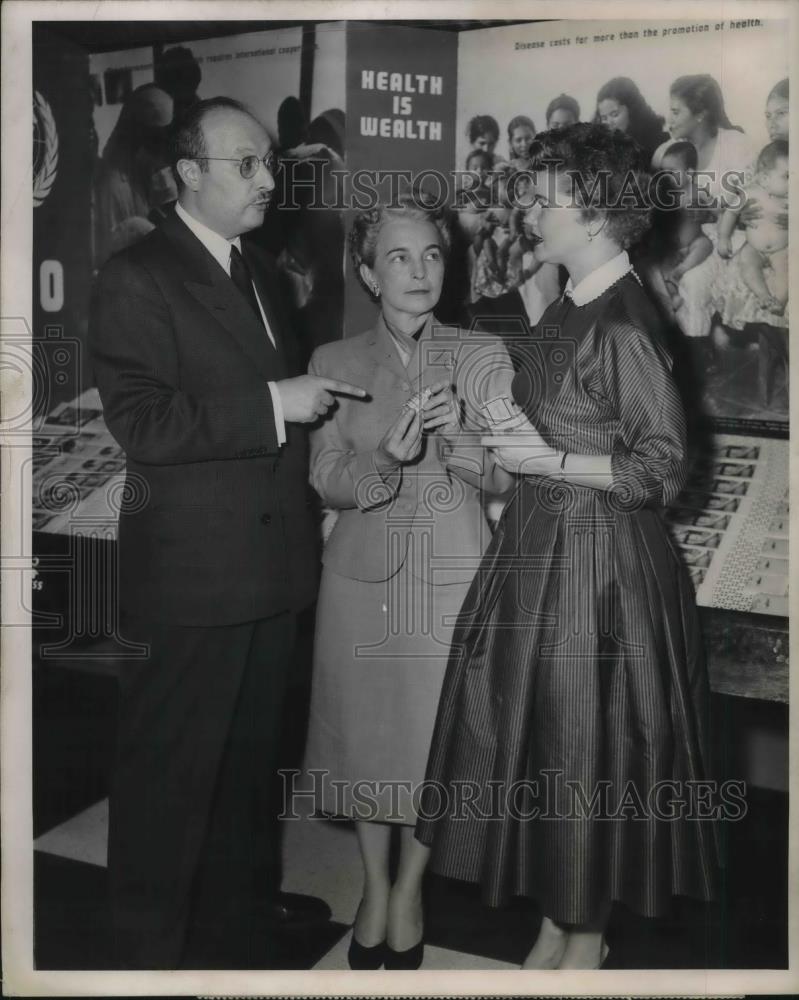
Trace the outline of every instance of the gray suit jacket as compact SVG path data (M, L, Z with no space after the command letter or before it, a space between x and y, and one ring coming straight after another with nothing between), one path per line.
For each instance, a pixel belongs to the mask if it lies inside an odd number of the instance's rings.
M492 401L510 396L513 367L500 339L484 333L440 326L432 319L426 323L406 368L381 315L375 328L361 335L320 347L311 358L311 373L342 379L368 389L368 401L339 396L338 405L311 435L311 482L325 503L340 513L324 552L323 563L340 575L369 582L389 579L407 562L412 575L436 585L471 580L490 537L480 498L481 489L497 493L507 490L508 477L479 444L479 436L491 428ZM448 377L461 404L463 430L453 445L436 433L426 434L421 454L412 462L392 471L380 466L375 456L380 440L415 391Z

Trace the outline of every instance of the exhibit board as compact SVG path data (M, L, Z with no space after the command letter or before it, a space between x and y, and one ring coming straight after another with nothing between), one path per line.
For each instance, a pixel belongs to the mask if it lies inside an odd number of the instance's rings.
M451 32L409 27L385 27L375 24L349 24L347 31L347 160L352 198L346 200L356 208L372 206L377 200L393 201L401 187L407 190L416 179L433 187L432 194L448 204L448 190L439 191L434 174L442 176L447 187L453 184L457 75L457 35ZM374 322L377 312L347 262L345 332L351 336L362 332ZM348 228L354 213L351 209L346 215Z
M459 34L456 164L463 169L471 145L466 131L474 116L491 115L501 131L494 155L509 157L507 126L515 116L526 115L540 132L547 128L546 110L551 101L564 93L578 102L581 122L595 119L599 89L615 78L627 76L662 123L656 133L665 139L671 122L671 84L687 75L709 75L718 86L730 129L713 155L714 185L722 173L735 185L734 176L750 180L755 173L758 153L769 143L765 111L771 90L789 76L789 30L785 19L732 18L692 20L653 19L553 21L488 28ZM702 226L711 255L672 290L683 301L673 318L685 350L707 345L707 354L695 371L695 381L702 386L702 408L718 431L786 436L788 420L788 348L789 302L780 309L762 309L744 283L738 254L746 239L741 226L733 234L733 260L722 260L717 253L717 224L715 218ZM787 284L787 250L779 264L776 257L762 265L767 284L780 270L784 288ZM787 227L787 199L783 218Z
M769 92L777 81L789 75L789 38L786 21L765 19L680 21L665 19L558 21L517 24L460 33L458 45L458 89L456 162L462 168L469 147L465 126L474 115L491 114L500 123L501 135L497 152L507 155L506 125L515 115L531 116L539 132L546 128L546 108L552 99L564 92L578 100L583 122L595 117L597 90L613 77L631 77L654 112L668 119L670 84L681 75L708 73L720 83L729 119L744 129L759 149L768 141L763 112Z
M788 445L786 441L720 434L712 439L707 450L693 459L684 489L666 513L671 533L681 551L696 591L698 605L788 617L788 532L789 518ZM101 402L95 389L53 409L34 437L34 462L32 486L33 530L52 534L115 538L119 510L123 501L125 457L103 423ZM135 506L136 498L131 496L124 501Z
M38 56L33 65L33 274L32 303L34 365L38 381L34 395L34 417L41 417L46 408L79 394L88 377L88 361L85 349L91 269L89 221L92 162L88 56L80 47L37 24L34 35ZM2 233L10 248L11 234Z
M346 80L345 68L346 62L347 27L345 21L317 24L315 28L315 45L311 94L310 116L311 121L330 108L338 108L347 113Z
M698 605L787 617L789 612L788 534L790 520L787 441L734 435L719 435L712 440L710 450L694 459L683 491L667 512L670 527L696 589Z
M299 94L302 27L287 28L175 43L165 48L186 47L202 71L196 94L202 99L218 96L228 96L244 102L253 109L273 135L277 135L277 110L284 97ZM103 104L95 107L94 116L102 153L125 100L135 88L154 81L153 48L137 48L121 51L92 54L90 58L91 74L102 87ZM325 87L332 88L336 75L328 72L324 78Z

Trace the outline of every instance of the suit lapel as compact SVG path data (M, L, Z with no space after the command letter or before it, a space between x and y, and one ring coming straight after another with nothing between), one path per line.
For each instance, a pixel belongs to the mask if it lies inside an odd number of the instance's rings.
M443 380L455 384L455 371L463 342L463 333L457 325L440 323L432 316L419 337L414 363L418 366L423 385L428 386Z
M422 389L439 381L448 379L453 382L453 374L460 345L459 332L457 327L441 324L431 315L426 322L416 342L407 367L409 378L415 389Z
M170 214L161 225L164 234L177 248L186 272L184 283L187 290L213 317L227 332L267 380L275 378L276 368L281 368L276 351L262 325L229 277L214 258L188 228L174 214ZM267 305L264 294L261 299L268 319Z
M378 318L373 334L369 341L373 354L377 363L389 369L404 381L408 380L409 372L403 363L393 338L384 321L381 313Z
M429 338L431 327L432 317L428 317L422 330L415 342L410 356L408 361L407 368L408 375L415 391L420 391L424 386L424 359L426 351L423 346Z

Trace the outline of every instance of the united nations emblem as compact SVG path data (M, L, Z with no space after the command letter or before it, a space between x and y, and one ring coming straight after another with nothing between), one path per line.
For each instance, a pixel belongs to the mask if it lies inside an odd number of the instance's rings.
M58 136L54 117L49 104L39 92L35 90L33 108L33 189L34 207L40 206L48 196L56 178L58 163Z

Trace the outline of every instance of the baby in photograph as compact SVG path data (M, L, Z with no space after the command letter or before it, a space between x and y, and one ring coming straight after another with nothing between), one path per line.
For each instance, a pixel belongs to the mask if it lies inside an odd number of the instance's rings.
M505 283L507 288L516 288L523 284L542 266L533 256L534 242L530 239L524 223L525 217L532 203L533 196L532 187L532 177L528 170L517 170L508 177L507 192L508 202L512 206L509 217L509 238L505 255Z
M490 188L487 182L494 164L494 155L482 149L474 149L468 153L465 164L467 177L462 178L463 182L459 194L460 203L463 208L472 205L480 207L485 206L490 200Z
M523 221L530 183L527 171L516 171L508 164L496 163L488 179L491 195L489 205L483 208L482 223L473 236L472 245L475 256L475 289L478 295L495 297L523 284L541 265L531 257L533 246L524 230Z
M505 272L510 239L509 225L511 212L507 192L507 175L511 168L508 164L495 164L486 181L490 195L482 211L481 224L473 236L472 245L475 257L474 287L478 295L495 297L505 292Z
M746 229L746 241L739 250L742 279L761 305L775 314L784 313L788 298L788 232L787 225L789 173L788 142L778 139L768 144L758 155L756 175L752 183L744 189L746 200L736 209L726 208L719 223L718 254L726 259L733 255L732 236L745 204L749 213L754 209L754 214Z

